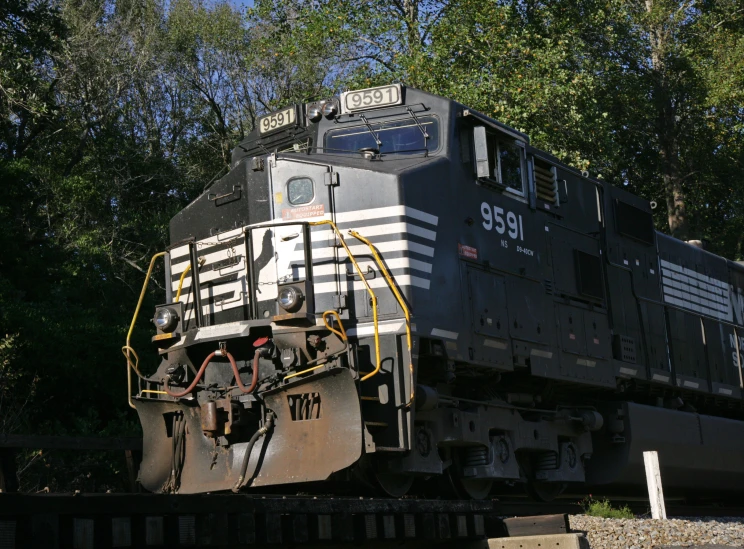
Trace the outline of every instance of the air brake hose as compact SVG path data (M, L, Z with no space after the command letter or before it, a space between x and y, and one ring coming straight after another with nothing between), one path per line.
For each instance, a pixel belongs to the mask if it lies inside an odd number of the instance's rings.
M236 382L242 393L249 393L253 392L257 385L259 370L259 359L262 352L262 349L257 349L254 354L252 369L252 378L250 386L247 388L242 384L237 366L232 356L226 351L225 351L231 364L235 376Z
M192 392L201 379L206 369L210 362L218 353L228 358L234 374L239 389L244 393L251 393L256 387L258 379L258 364L261 351L257 349L254 355L253 364L252 380L250 385L247 389L242 383L240 376L234 357L228 351L215 351L209 354L205 359L191 384L183 391L179 393L172 392L168 385L168 379L166 378L164 384L164 389L167 394L175 398L180 398L185 396Z
M235 485L232 489L233 493L238 493L243 485L253 447L259 438L266 434L273 427L274 417L273 413L269 413L265 425L256 431L250 439L244 456L240 475Z

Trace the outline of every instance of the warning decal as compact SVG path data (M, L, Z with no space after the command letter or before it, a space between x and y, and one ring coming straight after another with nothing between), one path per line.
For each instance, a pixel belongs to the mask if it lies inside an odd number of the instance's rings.
M460 244L458 244L458 251L460 256L465 258L477 260L478 256L477 255L477 250L476 248Z
M294 208L286 208L282 210L282 218L285 220L301 219L302 218L323 216L325 212L324 204L319 204L315 205L311 205Z

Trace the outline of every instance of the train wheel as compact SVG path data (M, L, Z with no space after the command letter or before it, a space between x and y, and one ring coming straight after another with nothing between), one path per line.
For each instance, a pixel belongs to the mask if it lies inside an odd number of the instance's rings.
M397 473L378 472L374 474L378 485L385 494L391 497L398 498L402 497L408 493L414 481L414 476Z
M480 500L485 499L490 493L494 483L493 479L464 478L461 476L463 457L462 452L457 451L453 453L453 465L448 470L451 483L458 497L467 499ZM483 461L487 461L487 457L485 457Z
M566 483L552 482L528 481L525 486L528 494L533 500L544 502L551 502L566 489Z
M488 497L492 489L494 482L492 479L473 479L453 478L453 483L456 493L463 498L477 500L482 500Z

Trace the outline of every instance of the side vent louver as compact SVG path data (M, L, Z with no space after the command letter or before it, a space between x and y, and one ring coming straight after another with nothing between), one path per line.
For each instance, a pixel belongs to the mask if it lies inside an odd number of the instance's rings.
M637 360L636 346L635 339L631 337L619 334L615 334L613 340L613 355L615 359L625 362L635 364Z
M556 168L545 163L535 159L534 165L537 199L552 204L557 204L558 194Z

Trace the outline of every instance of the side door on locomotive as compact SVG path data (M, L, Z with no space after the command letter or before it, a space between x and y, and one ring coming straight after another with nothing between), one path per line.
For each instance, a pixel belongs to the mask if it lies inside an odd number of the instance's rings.
M552 331L543 281L549 278L542 216L535 206L536 197L533 176L534 164L530 154L527 136L466 110L463 139L472 139L472 150L476 184L468 177L468 184L473 186L469 192L468 213L474 220L472 229L464 234L460 249L461 268L463 272L464 315L470 322L471 331L468 352L470 360L481 366L509 372L516 366L538 365L551 358Z

